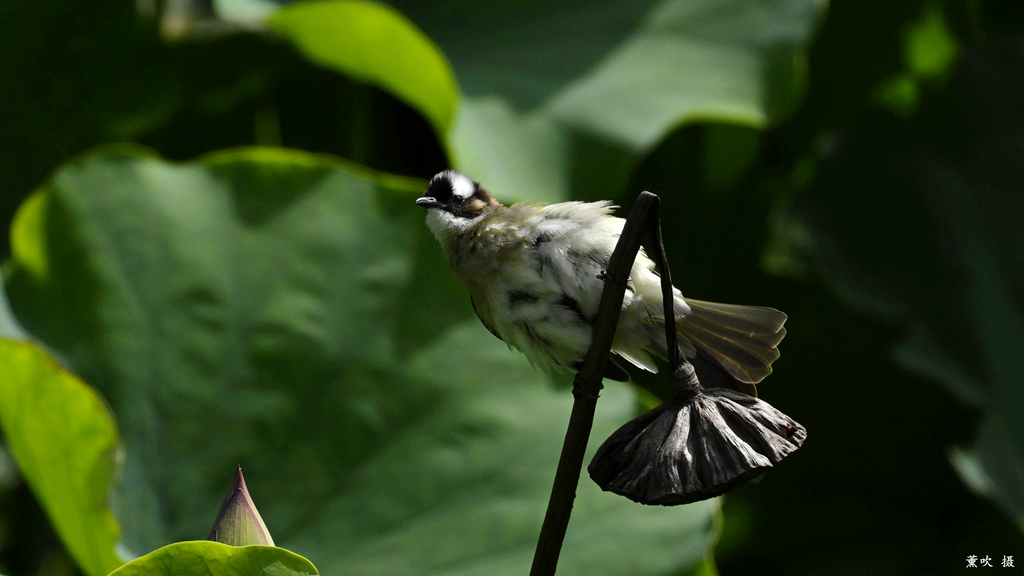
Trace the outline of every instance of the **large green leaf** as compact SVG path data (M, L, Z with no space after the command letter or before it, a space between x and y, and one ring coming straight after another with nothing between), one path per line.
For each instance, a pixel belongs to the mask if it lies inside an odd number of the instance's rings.
M618 196L638 158L679 124L702 117L762 127L783 117L800 95L803 75L802 47L810 35L821 3L810 0L727 0L611 1L592 3L395 2L444 52L464 93L460 102L448 89L447 66L435 65L433 45L392 41L384 35L350 34L348 22L372 20L403 38L418 37L419 30L372 2L326 1L285 5L269 21L313 60L346 74L380 85L411 102L438 126L432 107L446 106L456 111L452 131L439 130L455 166L473 175L503 198L554 200L580 193L592 198ZM410 75L403 70L426 59L431 62ZM426 84L446 87L421 91ZM409 99L409 93L419 94L420 101Z
M116 426L105 404L92 388L58 366L56 362L34 344L0 339L0 428L8 448L14 456L21 473L46 511L56 532L82 570L90 576L103 576L123 563L114 552L119 539L119 526L107 506L119 452L119 441Z
M312 576L319 573L307 559L283 549L267 546L255 546L235 547L214 542L198 541L187 541L166 546L133 561L112 572L112 576Z
M954 452L953 463L968 485L993 498L1024 530L1024 391L1020 381L1024 366L1024 237L1020 232L1024 203L1019 184L1024 178L1020 157L1024 152L1024 118L1018 100L1024 85L1024 42L1017 40L986 43L970 52L945 91L929 94L918 117L908 123L887 117L842 134L822 164L812 187L793 207L802 229L811 231L812 242L803 241L813 262L839 295L854 306L908 325L907 338L896 347L896 359L904 366L937 382L982 411L983 419L974 447Z
M424 183L373 174L327 158L279 150L259 149L221 153L192 164L171 164L134 150L107 150L66 165L20 212L14 229L14 265L8 284L11 302L28 329L61 352L71 366L103 392L118 416L127 455L113 508L123 527L124 543L135 554L207 533L235 464L243 465L251 492L276 542L315 561L326 574L522 574L529 567L572 399L489 334L472 315L464 291L455 284L413 201ZM560 567L563 574L658 574L697 565L713 539L716 500L677 509L643 508L583 483ZM595 444L633 415L636 403L630 390L617 385L604 393L595 427Z

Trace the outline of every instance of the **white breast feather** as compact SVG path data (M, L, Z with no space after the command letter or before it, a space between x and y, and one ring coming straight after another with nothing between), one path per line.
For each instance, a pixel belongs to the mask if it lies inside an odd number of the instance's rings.
M465 231L482 220L484 215L471 219L457 217L447 211L435 208L431 208L427 210L426 222L431 232L437 240L443 244L455 234Z

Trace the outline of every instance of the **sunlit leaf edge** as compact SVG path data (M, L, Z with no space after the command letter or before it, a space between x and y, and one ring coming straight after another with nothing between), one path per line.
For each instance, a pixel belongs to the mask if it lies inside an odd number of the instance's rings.
M23 476L49 517L53 527L80 568L89 576L102 576L123 563L114 550L120 538L120 526L106 504L119 460L121 447L116 423L108 406L96 390L62 367L36 344L0 338L0 374L7 374L0 378L0 428ZM83 470L44 471L36 460L46 457L41 451L55 446L76 447L73 454L82 455L82 439L91 433L100 435L93 445L92 460L82 466ZM26 406L10 404L28 392L43 393L52 401L50 410L25 410ZM87 425L76 428L74 419L61 411L79 405L86 413L77 423ZM33 372L20 378L10 372L19 365ZM62 501L76 503L79 510L69 511ZM56 458L60 463L69 464L69 458ZM76 516L92 516L92 520Z
M167 576L185 574L192 576L233 576L263 574L272 574L276 576L310 576L320 574L309 560L284 548L269 546L254 546L234 547L211 541L187 541L167 545L124 565L110 573L110 576L161 575ZM266 571L273 566L273 572Z
M312 62L342 71L356 79L380 86L404 101L424 115L442 138L448 134L460 97L460 92L454 71L440 48L410 20L390 6L374 2L343 0L317 0L288 5L275 12L266 20L271 29L288 39ZM330 41L323 42L324 37L343 38L360 49L338 50ZM378 65L385 58L389 66Z
M239 161L287 164L298 166L336 168L349 172L378 186L379 190L408 192L410 198L424 189L427 183L420 179L377 171L337 156L279 147L241 147L215 151L192 160L175 161L164 158L153 149L137 144L120 143L100 146L78 155L56 169L54 175L70 167L90 161L98 156L150 159L177 166L198 163L213 167ZM47 195L53 174L49 180L30 194L17 209L12 220L10 235L12 261L20 271L26 272L36 281L45 280L50 268L46 255L45 238L41 233L48 202Z

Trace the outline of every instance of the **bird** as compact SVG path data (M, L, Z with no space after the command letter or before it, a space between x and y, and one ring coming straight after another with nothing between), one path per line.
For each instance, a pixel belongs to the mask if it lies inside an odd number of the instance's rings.
M468 289L472 306L481 322L493 335L524 354L533 365L549 373L573 373L579 370L589 345L604 285L604 273L626 220L613 215L612 201L585 202L573 201L551 204L520 202L506 207L471 177L451 169L435 174L416 204L427 209L426 222L455 275ZM725 304L686 298L673 286L679 353L693 364L702 385L727 387L756 396L755 385L771 373L773 362L779 358L778 344L786 334L784 312L768 307ZM659 371L653 357L667 358L663 296L660 277L653 262L641 248L631 268L611 352L627 363L650 373ZM630 374L619 362L610 362L604 377L627 383Z

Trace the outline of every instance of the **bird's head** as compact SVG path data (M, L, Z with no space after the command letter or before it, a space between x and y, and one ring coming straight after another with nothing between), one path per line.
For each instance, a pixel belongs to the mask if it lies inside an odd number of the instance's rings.
M416 204L428 209L427 224L437 239L443 242L455 234L464 230L501 204L469 177L456 171L448 170L435 175L431 180L424 194L416 200Z

